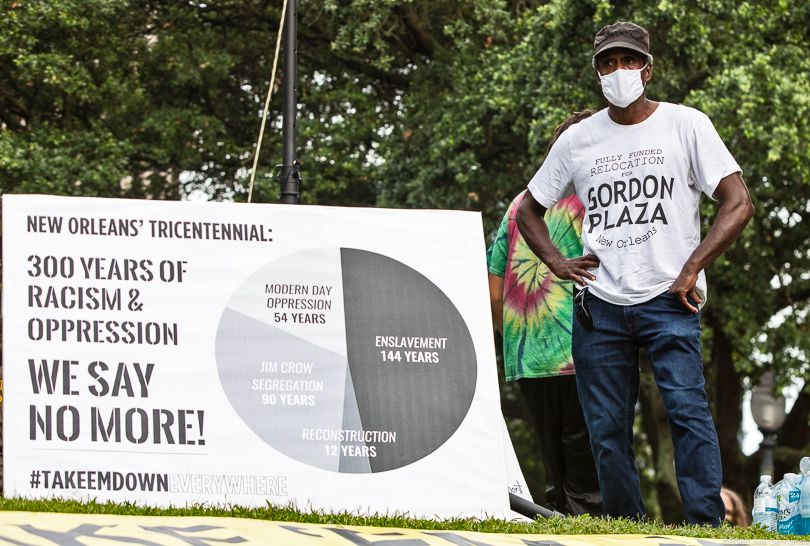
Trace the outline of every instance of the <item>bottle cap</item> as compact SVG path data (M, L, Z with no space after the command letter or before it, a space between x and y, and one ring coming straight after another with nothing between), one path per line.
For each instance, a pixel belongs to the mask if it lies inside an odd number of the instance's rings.
M769 481L771 480L771 476L766 474L767 475L761 475L760 480L761 482L766 480Z

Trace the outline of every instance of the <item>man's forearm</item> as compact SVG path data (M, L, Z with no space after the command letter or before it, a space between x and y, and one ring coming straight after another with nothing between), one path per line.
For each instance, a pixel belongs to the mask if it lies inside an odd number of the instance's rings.
M591 254L585 256L567 259L552 241L544 217L546 208L535 201L531 194L527 192L521 202L517 214L517 223L521 234L529 247L557 278L564 280L569 280L581 285L585 284L584 278L592 281L596 278L589 270L597 268L599 264L598 258Z
M503 335L503 302L504 278L492 273L488 273L491 309L493 320L502 337Z
M701 302L695 288L700 271L704 269L731 246L741 233L754 214L754 208L747 189L738 172L721 180L714 195L721 203L716 219L706 237L693 252L684 265L679 275L669 289L669 293L675 296L685 308L695 313L699 310L687 301L687 295L699 304Z
M521 202L517 212L516 219L519 231L533 253L539 258L552 270L551 264L555 261L563 260L564 256L551 240L550 235L544 216L547 209L540 204L527 192Z
M722 202L717 216L708 234L691 255L684 268L697 272L704 269L727 250L737 239L754 214L754 208L747 190L739 174L735 174L723 179L714 195Z

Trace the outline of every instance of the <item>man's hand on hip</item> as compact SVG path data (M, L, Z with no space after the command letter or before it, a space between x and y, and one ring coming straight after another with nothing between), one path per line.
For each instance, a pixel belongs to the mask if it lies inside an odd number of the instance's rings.
M675 297L686 309L693 313L697 313L699 310L688 302L687 296L699 304L703 302L698 295L695 288L698 278L698 274L686 271L685 267L667 292Z
M598 267L600 262L596 256L591 254L584 256L570 259L566 259L552 241L544 217L547 209L535 200L531 192L526 192L519 206L516 218L519 230L532 252L544 262L552 273L560 279L573 281L581 285L585 285L583 278L595 281L595 276L586 270Z
M563 258L547 264L550 271L559 278L565 280L570 280L580 285L585 285L584 278L592 281L597 278L587 270L592 269L596 269L600 264L599 258L592 254L589 254L584 256L570 259Z

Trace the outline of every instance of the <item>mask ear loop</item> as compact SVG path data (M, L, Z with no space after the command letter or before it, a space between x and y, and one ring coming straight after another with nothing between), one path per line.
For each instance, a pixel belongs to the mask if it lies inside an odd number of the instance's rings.
M647 61L640 71L642 71L649 66L650 67L652 67L653 61L652 55L648 55L647 57L648 57ZM646 82L642 80L643 86L646 91L646 87L649 82Z

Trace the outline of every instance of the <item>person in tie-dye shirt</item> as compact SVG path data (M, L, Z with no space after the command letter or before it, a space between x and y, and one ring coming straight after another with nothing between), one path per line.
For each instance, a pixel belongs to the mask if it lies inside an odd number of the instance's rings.
M577 392L574 367L571 354L571 324L573 316L572 283L556 278L531 251L518 231L515 216L525 190L512 201L502 221L495 240L487 253L493 318L503 337L505 374L508 381L517 381L529 410L546 471L546 507L566 514L599 516L603 514L601 497L587 429ZM545 218L552 240L567 258L581 256L583 249L581 233L584 208L575 195L548 210ZM564 130L595 113L587 110L573 114L557 128L549 149Z

